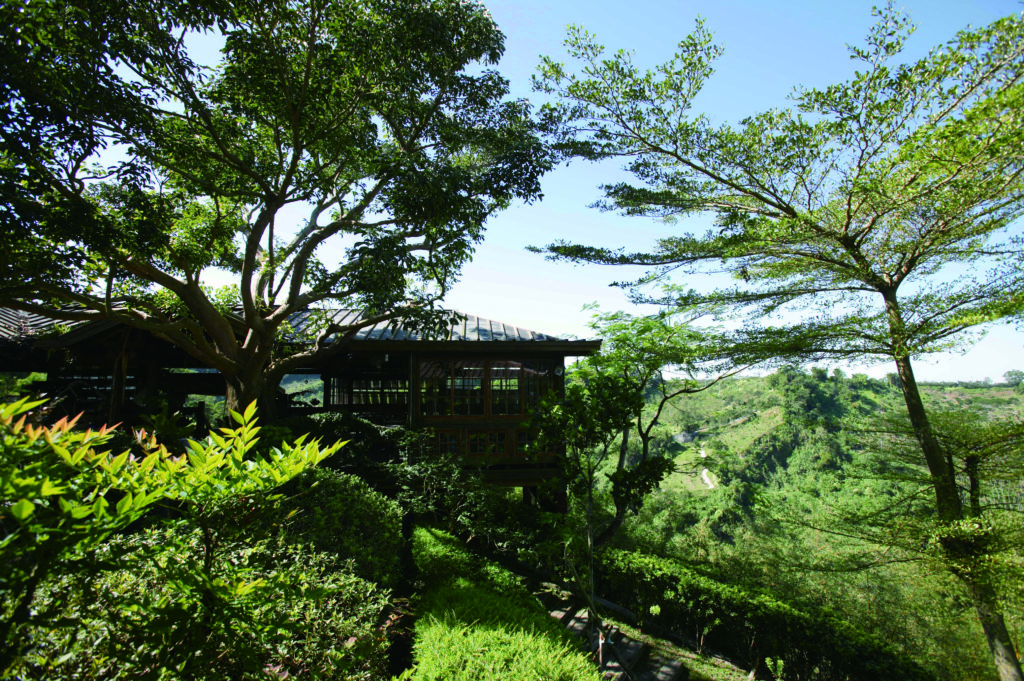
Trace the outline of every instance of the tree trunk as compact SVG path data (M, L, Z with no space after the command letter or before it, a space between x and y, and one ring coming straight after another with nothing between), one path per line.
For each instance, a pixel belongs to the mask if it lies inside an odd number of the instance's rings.
M930 424L913 370L906 342L905 326L894 294L885 297L894 357L909 419L931 476L939 519L944 525L964 519L964 507L956 484L955 469L951 455L944 451ZM998 605L998 600L994 587L984 579L974 578L964 572L960 566L974 562L980 557L976 548L947 538L942 544L948 569L967 587L983 629L1001 681L1024 681L1020 664Z
M951 458L943 450L930 424L913 371L909 356L904 355L895 358L896 364L909 419L932 479L932 483L939 516L945 523L963 519L963 505L956 485L955 472Z
M596 587L594 572L594 507L593 492L595 484L596 467L592 462L588 462L587 509L586 527L587 531L587 546L588 580L587 587L588 609L588 645L592 645L594 638L594 630L597 620L597 613L594 607Z
M930 424L912 368L905 325L894 291L883 294L889 323L889 333L893 355L910 422L930 473L940 519L947 523L959 520L963 517L963 508L956 485L955 472L951 457L944 452Z
M997 597L994 588L987 581L962 578L969 591L989 646L1000 681L1024 681L1024 674L1018 659L1003 616L999 609Z
M617 470L622 470L625 468L627 461L628 447L630 432L630 428L627 427L622 430L617 466Z
M647 431L639 427L637 433L641 440L641 451L640 462L627 471L627 452L629 429L623 431L616 476L612 478L612 495L616 514L595 538L595 546L602 546L614 537L621 528L626 517L631 512L638 513L644 503L645 495L654 490L664 475L656 481L653 488L648 488L649 480L640 488L640 496L635 495L637 488L621 493L622 489L637 485L637 478L630 476L636 474L639 467L646 466L649 461L652 422ZM640 475L642 485L644 475Z
M896 357L896 363L910 420L931 475L939 519L946 524L964 518L964 508L956 485L955 472L951 457L945 453L931 428L908 356ZM1001 681L1024 681L1021 666L998 605L998 598L991 584L964 575L956 566L964 561L971 562L979 558L970 547L957 548L944 542L943 550L946 555L947 566L967 587L981 624Z
M277 383L268 382L262 372L258 371L235 377L225 377L227 386L226 395L226 409L242 413L253 401L257 402L257 411L261 424L268 424L277 418L276 397Z
M628 512L628 505L623 498L617 495L613 495L613 502L615 506L615 513L609 524L602 529L594 539L595 546L602 546L615 536L620 529ZM625 470L627 461L628 445L630 433L630 428L624 428L622 432L617 463L617 471Z
M629 508L623 503L620 507L619 503L616 503L616 512L613 518L609 522L597 535L594 539L594 546L601 547L613 538L621 528L623 524Z

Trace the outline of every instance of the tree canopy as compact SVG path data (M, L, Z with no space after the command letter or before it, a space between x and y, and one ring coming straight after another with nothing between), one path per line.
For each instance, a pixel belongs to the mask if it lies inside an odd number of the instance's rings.
M454 0L404 2L299 0L251 4L222 0L194 3L44 2L7 2L0 12L3 107L0 117L0 220L5 248L0 257L1 303L70 320L105 318L146 329L172 342L226 376L237 405L261 396L291 370L334 351L359 327L401 315L407 324L438 325L445 321L434 308L482 238L486 218L515 200L532 200L540 195L539 178L550 165L526 102L509 100L507 81L491 68L503 52L503 36L482 5ZM297 340L286 324L295 311L329 307L357 308L367 313L357 326L340 326L322 312ZM194 47L204 41L224 41L219 64L203 64ZM206 284L210 267L231 272L237 284L219 290Z
M645 499L675 467L673 457L659 456L652 448L658 426L668 406L684 395L700 392L745 368L734 364L729 358L722 335L717 329L697 327L679 318L672 309L646 318L618 312L597 315L591 326L603 340L601 352L582 361L573 373L574 379L588 384L601 379L614 382L613 394L628 408L630 424L621 430L618 458L610 477L615 516L595 537L596 544L606 543L617 533L628 513L637 513ZM630 438L633 434L639 442L639 452L630 453Z
M736 286L705 293L674 286L662 302L725 309L758 321L784 309L814 310L795 323L771 329L777 343L783 330L805 353L820 356L874 355L888 358L898 351L890 334L890 311L877 300L897 300L902 324L897 345L912 354L948 348L953 336L971 326L1021 312L1024 286L1018 265L1024 244L1011 225L1024 212L1020 106L1024 92L1020 17L1009 17L983 29L967 31L914 64L895 63L912 26L891 10L883 13L863 48L850 48L862 68L852 80L822 89L796 89L793 109L768 111L731 125L716 126L690 110L720 51L702 24L682 42L675 58L652 72L639 72L625 51L607 58L593 36L573 28L566 44L582 66L576 75L549 58L544 61L537 87L560 98L548 114L561 125L556 141L563 154L591 159L623 157L639 183L607 185L603 208L629 214L672 219L698 213L713 213L718 224L704 235L685 233L659 241L650 252L627 252L556 241L548 250L553 256L572 260L652 266L651 278L669 272L694 273L722 268L735 276Z
M639 71L626 51L608 57L592 35L573 28L566 43L579 68L575 73L546 57L536 87L558 99L547 111L562 154L589 159L624 158L637 182L606 186L604 208L632 215L671 219L701 213L714 215L716 225L702 236L683 230L642 253L557 242L547 248L552 257L577 261L650 266L646 283L676 273L693 275L725 270L737 283L708 292L671 284L657 302L742 320L733 336L735 357L742 361L751 351L804 360L853 357L894 360L913 429L932 481L937 513L951 529L943 545L951 567L981 548L956 538L954 528L966 517L955 470L931 426L914 377L911 359L927 352L947 349L964 339L963 331L990 322L1018 318L1024 308L1024 241L1015 222L1024 211L1024 19L1012 15L983 28L966 30L913 63L899 61L913 26L890 6L880 11L864 47L850 47L859 68L851 80L824 88L797 88L792 109L766 111L735 124L715 126L692 106L720 51L700 21L671 61L651 71ZM1023 678L989 587L963 573L1004 680Z

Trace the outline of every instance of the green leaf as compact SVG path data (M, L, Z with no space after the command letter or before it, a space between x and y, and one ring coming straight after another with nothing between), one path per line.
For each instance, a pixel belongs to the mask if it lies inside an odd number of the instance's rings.
M113 472L117 472L124 467L127 461L129 454L127 450L116 456L112 461L110 465Z
M116 515L123 515L133 508L133 498L131 493L129 492L116 504Z
M10 507L11 512L14 517L20 521L25 521L28 517L32 515L35 510L35 504L27 499L21 499Z
M93 510L92 506L84 504L79 504L71 508L71 516L75 519L82 519L92 514Z
M97 496L92 506L92 511L97 518L102 518L108 516L107 509L110 503L102 496Z
M43 496L50 496L64 493L67 488L56 485L48 478L45 478L42 483L40 494Z
M141 463L139 468L141 473L146 474L150 473L161 457L155 452L146 456Z

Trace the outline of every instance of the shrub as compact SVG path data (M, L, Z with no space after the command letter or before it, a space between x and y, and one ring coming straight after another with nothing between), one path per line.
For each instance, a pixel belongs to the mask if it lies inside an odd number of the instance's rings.
M401 525L402 509L398 504L372 489L361 478L327 469L311 469L293 480L284 490L289 496L281 508L287 518L282 527L288 542L308 543L316 550L331 553L342 561L349 561L353 572L362 578L392 587L399 576L399 557L402 547Z
M348 444L323 464L327 467L363 474L383 475L382 465L397 460L403 449L403 439L409 431L401 426L381 426L352 413L340 411L327 411L319 413L282 419L276 425L290 429L293 433L308 433L310 437L329 442L344 440Z
M455 530L474 538L478 537L491 547L531 565L547 562L559 565L564 550L562 536L556 529L566 523L565 514L545 511L536 504L527 504L522 502L520 489L494 486L485 484L474 497L475 505L467 507L455 520Z
M390 464L389 472L398 489L398 497L404 507L452 533L482 541L491 547L518 557L533 566L550 553L562 554L560 538L553 538L555 526L564 522L563 514L546 512L535 506L521 503L519 489L495 486L484 481L480 471L467 463L465 457L455 454L434 453L428 456L411 457L411 463ZM409 432L402 445L414 449L422 434Z
M509 679L543 679L547 681L595 681L601 677L594 666L568 642L528 625L519 624L517 615L500 596L465 583L461 584L423 603L424 612L416 626L415 671L412 677L415 681L503 681ZM478 614L500 612L506 616L497 621L493 617L481 622Z
M249 630L252 636L242 636L232 660L263 661L268 647L286 651L291 631L274 612L256 607L256 592L277 587L301 613L310 607L300 597L312 582L290 556L283 569L252 565L243 559L259 541L250 530L261 526L260 518L279 498L275 488L335 451L340 445L321 450L317 443L300 440L256 457L249 455L259 437L252 405L244 415L233 413L239 427L211 434L202 443L190 441L185 455L173 456L143 432L139 436L140 455L115 454L99 449L109 438L108 430L76 432L73 421L62 420L50 428L28 425L25 414L40 403L21 402L0 407L0 514L4 537L0 545L0 633L5 637L0 652L0 673L28 678L53 678L59 666L74 659L78 677L131 665L153 679L178 675L196 660L221 660L216 631ZM176 519L139 537L108 538L136 526L147 510L157 502L174 506ZM127 636L133 621L140 623L133 637L142 636L152 646L115 645L115 636ZM107 652L82 649L83 642L101 642ZM135 662L146 655L157 656L157 666ZM275 602L269 591L261 593L260 602ZM187 640L176 639L178 629L188 632Z
M60 612L36 604L36 591L53 575L91 574L98 569L92 553L112 534L140 518L153 503L174 493L177 472L188 473L180 463L156 450L141 460L97 450L111 438L109 430L79 432L74 430L75 420L62 419L50 427L34 426L27 422L28 412L43 403L24 400L0 407L0 523L4 536L0 549L0 591L2 595L0 673L5 672L28 643L32 627L52 627L65 620ZM119 563L123 557L114 555L111 559Z
M694 637L726 655L743 660L756 669L767 657L783 662L788 678L812 678L824 681L864 679L883 681L923 680L932 678L924 669L897 656L871 637L827 613L808 614L763 594L752 594L697 574L672 561L644 554L609 550L602 555L598 569L602 592L638 612L650 613L647 619L683 637Z
M306 678L359 680L379 677L386 664L386 638L376 625L388 596L375 585L346 572L336 556L274 541L262 541L251 547L238 542L218 560L209 575L194 567L203 561L203 538L184 523L174 523L111 542L104 552L130 550L160 556L160 560L140 564L136 569L105 572L86 591L62 579L45 588L41 602L54 601L83 624L74 631L56 629L37 633L32 652L24 658L19 673L24 678L56 679L159 678L160 674L191 679L262 678L268 673ZM199 582L209 577L213 583L204 588Z

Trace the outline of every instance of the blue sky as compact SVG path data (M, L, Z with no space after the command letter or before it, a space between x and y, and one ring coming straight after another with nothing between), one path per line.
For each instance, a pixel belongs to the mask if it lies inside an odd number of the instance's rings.
M860 43L873 22L870 2L748 1L693 2L642 0L627 2L544 2L540 0L491 0L485 3L506 36L506 51L499 68L510 81L514 95L540 101L530 88L530 78L543 54L562 59L566 25L577 24L591 31L609 50L632 49L638 65L651 66L670 58L678 41L693 28L695 16L701 15L725 52L696 105L715 121L732 122L767 108L784 106L794 86L822 86L849 78L854 70L846 45ZM662 234L694 226L684 222L674 226L639 218L626 218L587 207L601 196L598 185L624 177L615 163L592 164L576 163L553 171L544 179L544 200L527 206L515 206L490 220L485 241L448 299L450 307L549 333L591 335L586 325L593 313L582 306L596 302L605 310L635 310L619 290L608 286L612 281L630 278L631 273L618 268L552 263L524 250L529 244L544 245L556 237L586 243L642 248ZM1000 379L1006 370L1024 368L1024 334L1011 328L993 329L966 354L936 356L916 364L919 380ZM904 54L908 60L919 57L967 25L979 26L1023 9L1019 1L964 1L954 2L920 1L897 4L908 12L917 28ZM887 364L871 368L845 367L881 376L892 370Z

